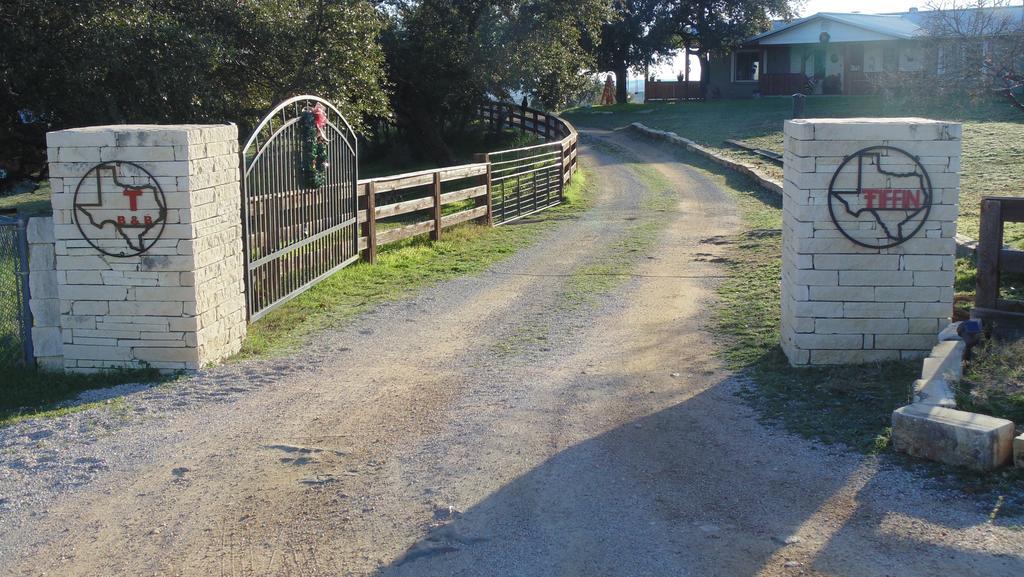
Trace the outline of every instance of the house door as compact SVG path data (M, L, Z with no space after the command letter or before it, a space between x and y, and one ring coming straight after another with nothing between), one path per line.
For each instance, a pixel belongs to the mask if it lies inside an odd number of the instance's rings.
M813 55L814 65L814 78L819 81L825 78L826 74L826 52L825 47L815 47Z
M864 70L864 48L862 44L849 44L846 49L844 83L844 94L861 95L870 93L870 85Z

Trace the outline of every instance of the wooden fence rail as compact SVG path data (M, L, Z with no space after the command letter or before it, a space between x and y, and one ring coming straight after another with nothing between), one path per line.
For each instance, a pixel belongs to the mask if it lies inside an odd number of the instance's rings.
M1024 275L1024 251L1007 248L1003 243L1004 224L1008 222L1024 222L1024 198L1000 197L986 197L982 199L981 212L980 235L978 246L977 280L975 306L971 317L993 321L997 333L1018 334L1024 330L1024 301L1001 298L1000 284L1004 274Z
M360 229L359 248L366 262L376 262L378 247L429 232L432 240L440 240L444 229L472 220L491 226L495 224L493 191L498 190L500 224L519 216L558 204L562 199L563 190L578 168L577 155L578 133L570 123L552 114L506 103L491 103L481 108L480 117L494 129L511 128L535 134L549 142L535 146L477 155L475 163L361 180L357 184L358 222ZM384 204L379 202L384 193L398 193L399 200ZM409 223L406 215L428 212L431 217ZM445 214L445 210L470 200L474 206ZM534 204L519 201L525 192ZM404 215L406 219L387 221ZM536 195L544 195L539 203Z

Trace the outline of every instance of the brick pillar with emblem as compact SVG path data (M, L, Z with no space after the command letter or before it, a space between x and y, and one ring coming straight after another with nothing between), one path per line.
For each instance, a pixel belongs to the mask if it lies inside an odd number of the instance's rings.
M64 370L85 372L114 368L152 367L167 371L193 370L239 351L246 330L242 255L237 127L233 125L122 125L63 130L47 134L52 199L61 338Z

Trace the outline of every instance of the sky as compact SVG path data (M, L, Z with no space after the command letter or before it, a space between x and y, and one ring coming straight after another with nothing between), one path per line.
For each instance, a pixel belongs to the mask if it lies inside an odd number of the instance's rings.
M903 11L907 11L912 7L923 9L927 8L928 0L922 0L918 2L911 0L859 0L855 2L848 0L806 0L798 11L801 17L812 15L819 12L851 12L858 11L864 13L887 13ZM658 67L655 71L656 77L662 80L674 80L678 74L682 72L685 61L679 56L674 62ZM696 59L692 57L691 68L691 78L698 78L699 68ZM642 78L641 74L636 78Z

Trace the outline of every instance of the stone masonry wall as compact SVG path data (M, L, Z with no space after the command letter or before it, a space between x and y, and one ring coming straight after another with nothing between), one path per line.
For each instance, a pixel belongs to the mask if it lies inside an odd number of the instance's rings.
M793 365L846 364L925 356L952 314L956 221L958 216L961 125L922 119L897 119L811 119L787 121L785 129L782 308L782 346ZM878 144L896 147L917 158L929 174L933 193L932 207L918 234L902 244L888 248L865 248L847 238L830 216L829 187L834 174L848 155ZM896 195L910 189L911 199L918 198L905 177L884 175L917 169L912 160L901 163L902 155L886 153L880 163L887 162L885 172L865 163L865 174L889 183L885 199L892 203ZM833 199L833 214L843 229L857 238L882 241L885 231L869 212L858 216ZM871 193L877 203L881 189L862 188L862 196L841 195L855 209ZM858 190L858 182L846 168L836 183L836 189ZM889 231L900 230L900 212L882 212ZM914 221L909 219L906 230L912 230Z
M58 291L53 222L52 217L34 217L28 220L27 235L29 250L29 263L30 307L33 319L32 335L33 349L37 364L41 368L49 370L63 370L63 344L61 332L60 303Z
M149 366L165 370L195 369L238 352L246 327L242 256L237 129L234 125L131 126L127 125L66 130L47 134L53 200L57 283L63 341L64 365L67 370L88 371L107 368ZM156 227L143 238L137 229L115 228L114 219L140 214L156 219L160 208L151 181L158 183L166 201L166 218L158 238ZM118 254L130 239L147 249L136 256L107 256L99 248ZM94 178L97 163L115 163L116 176ZM81 185L81 199L76 209L75 192Z

